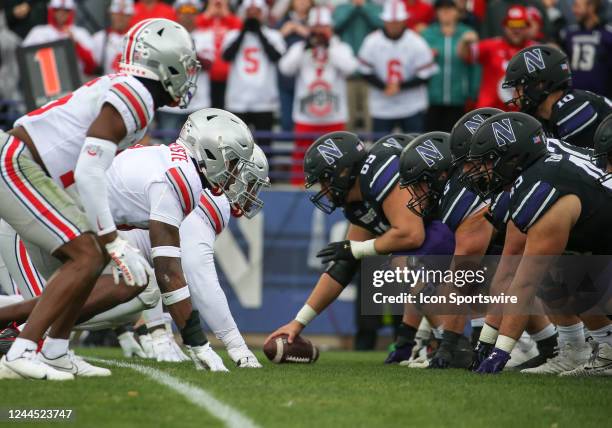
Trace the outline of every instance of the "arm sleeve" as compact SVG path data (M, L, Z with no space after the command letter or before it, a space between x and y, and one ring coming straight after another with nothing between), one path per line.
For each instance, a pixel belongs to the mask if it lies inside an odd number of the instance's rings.
M386 85L385 84L380 78L373 74L365 74L361 73L362 78L370 85L379 89L385 89Z
M222 56L224 60L228 62L232 62L235 58L239 50L241 44L244 37L245 32L241 31L233 30L228 33L225 37L222 46Z
M439 68L434 58L433 53L426 41L421 37L419 35L417 40L414 44L414 51L416 52L416 56L414 60L415 68L415 77L422 80L421 81L411 85L412 86L418 85L426 82L431 77L439 72Z
M172 226L179 227L184 217L183 209L172 186L168 183L162 182L158 182L152 184L149 188L148 193L150 204L150 220L158 221Z
M109 204L107 186L106 171L110 166L117 150L117 145L110 141L91 137L87 137L80 153L75 169L75 181L83 206L91 227L95 229L98 235L102 235L113 232L116 228Z
M266 36L266 32L260 29L258 35L263 46L264 51L269 60L274 63L278 62L285 50L285 45L284 40L280 34L272 33Z
M336 67L344 76L348 76L357 71L359 64L350 47L346 44L339 41L330 43L329 53L330 63Z
M559 191L549 183L542 181L538 181L530 186L526 186L525 190L519 192L511 197L510 206L510 211L511 217L514 223L521 232L526 233L532 225L533 225L551 208L561 195Z
M285 55L280 59L279 64L279 69L284 75L291 76L295 75L298 73L301 62L305 53L305 42L301 41L293 44Z

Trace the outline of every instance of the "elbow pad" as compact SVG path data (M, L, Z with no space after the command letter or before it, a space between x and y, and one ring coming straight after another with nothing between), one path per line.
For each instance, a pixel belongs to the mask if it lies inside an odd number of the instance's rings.
M110 166L115 156L117 149L117 145L111 141L87 136L78 159L75 170L75 181L80 198L91 226L100 236L109 233L116 229L110 209L108 200L106 171Z
M352 261L344 260L339 260L334 262L327 268L325 272L344 287L346 287L351 281L360 265L360 261L356 260Z

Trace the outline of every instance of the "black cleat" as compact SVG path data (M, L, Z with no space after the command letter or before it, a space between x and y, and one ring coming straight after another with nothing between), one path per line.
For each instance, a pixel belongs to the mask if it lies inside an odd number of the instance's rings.
M15 323L11 323L10 325L0 331L0 356L5 355L8 351L18 336L20 332L17 328L17 326Z

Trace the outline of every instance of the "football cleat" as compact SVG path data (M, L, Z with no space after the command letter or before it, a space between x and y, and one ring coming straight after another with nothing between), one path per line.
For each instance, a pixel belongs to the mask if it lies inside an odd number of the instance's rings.
M75 355L73 351L68 351L67 353L57 358L53 359L47 358L41 351L38 355L38 359L45 364L59 371L72 374L78 377L106 377L111 375L111 371L109 369L92 365L79 356Z
M563 347L559 348L558 354L554 357L549 359L543 364L537 367L521 370L521 373L532 374L560 374L567 371L571 371L583 365L589 359L589 347L586 343L578 348L568 342Z
M17 327L16 323L11 323L10 325L0 331L0 356L6 354L19 334L20 333Z
M474 349L472 353L472 363L470 367L469 366L470 370L475 371L479 368L481 363L486 359L494 348L494 344L490 344L485 342L479 341Z
M412 355L412 350L415 344L413 340L400 346L394 345L394 349L390 352L384 363L386 364L399 363L403 361L409 361Z
M587 376L612 376L612 346L607 343L590 342L593 349L590 357L586 363L572 370L561 373L558 375L564 377Z
M22 378L28 379L49 380L74 380L74 375L70 373L58 370L46 364L39 359L34 351L29 350L24 352L21 356L9 362L4 355L0 361L0 365L4 367L2 371L9 370Z
M487 358L481 363L476 372L480 374L496 374L501 372L511 357L509 353L498 348L493 348L493 349Z

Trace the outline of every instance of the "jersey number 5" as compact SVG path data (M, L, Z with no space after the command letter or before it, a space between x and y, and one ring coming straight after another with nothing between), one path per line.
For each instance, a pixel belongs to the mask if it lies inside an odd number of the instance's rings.
M254 74L258 72L260 64L259 57L258 59L257 55L259 51L259 48L255 47L248 47L244 49L244 59L246 64L244 70L247 74Z

